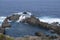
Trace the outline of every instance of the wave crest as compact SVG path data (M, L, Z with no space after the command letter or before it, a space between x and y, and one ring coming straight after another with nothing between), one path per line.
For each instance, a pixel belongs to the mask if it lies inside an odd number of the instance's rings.
M32 14L29 12L22 12L18 13L14 13L20 15L19 20L16 21L18 22L22 21L27 18L31 18L30 17Z
M59 22L60 25L60 18L58 18L48 17L44 16L46 17L40 17L39 20L43 22L49 23L50 24L54 22Z

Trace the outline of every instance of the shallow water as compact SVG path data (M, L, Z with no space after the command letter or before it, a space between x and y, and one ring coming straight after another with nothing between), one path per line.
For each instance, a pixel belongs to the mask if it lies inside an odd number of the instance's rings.
M14 37L22 37L26 35L32 35L33 36L35 35L35 32L42 32L51 36L51 35L55 35L55 34L52 34L48 29L45 29L41 27L38 27L38 26L32 26L33 25L25 24L25 23L17 23L17 22L11 22L12 27L10 29L5 29L5 32L6 34ZM56 35L57 35L57 34Z

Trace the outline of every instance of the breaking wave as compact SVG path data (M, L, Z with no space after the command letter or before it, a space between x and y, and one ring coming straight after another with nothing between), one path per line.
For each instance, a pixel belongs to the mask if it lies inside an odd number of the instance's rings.
M36 17L39 18L40 21L45 22L51 24L49 23L58 22L60 23L60 18L55 18L47 16L43 16L45 17ZM32 14L29 12L28 11L26 15L24 14L22 13L24 12L19 12L21 13L14 13L17 14L22 15L18 18L20 19L16 22L18 22L26 18L31 16Z
M6 18L5 16L0 16L0 26L1 26L3 22Z
M50 24L54 22L59 22L60 25L60 18L55 18L47 16L43 16L45 17L36 17L39 18L40 21L45 22ZM22 13L24 12L19 12L21 13L14 13L17 14L22 15L18 18L20 19L16 22L18 22L26 18L26 17L30 17L32 14L29 12L28 11L26 16L25 14L24 17Z
M45 17L36 17L39 18L40 21L45 22L51 24L49 23L58 22L60 23L60 18L55 18L47 16L43 16ZM19 22L26 18L31 16L32 14L29 12L26 13L28 14L23 14L23 12L18 12L20 13L14 13L16 16L16 14L20 15L19 20L15 21L18 22ZM4 16L0 16L0 26L1 26L6 17Z
M20 15L19 20L16 21L18 22L22 21L27 18L31 18L30 17L32 14L29 12L27 12L23 13L25 12L21 12L19 13L15 13L16 16L16 14Z
M59 22L60 25L60 18L55 18L46 16L44 17L40 17L39 20L43 22L50 23L48 24L55 22Z

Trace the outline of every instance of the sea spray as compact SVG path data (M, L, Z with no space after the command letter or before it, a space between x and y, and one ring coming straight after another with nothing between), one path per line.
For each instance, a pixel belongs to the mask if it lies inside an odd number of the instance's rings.
M45 22L50 24L54 22L58 22L60 25L60 18L55 18L46 16L44 17L39 17L39 20L43 22Z
M25 12L21 12L19 13L15 13L16 16L17 14L20 15L19 20L16 21L19 22L25 20L23 19L30 18L32 14L30 12L26 12L26 14L23 13Z
M0 26L1 26L3 22L6 18L5 16L0 16Z

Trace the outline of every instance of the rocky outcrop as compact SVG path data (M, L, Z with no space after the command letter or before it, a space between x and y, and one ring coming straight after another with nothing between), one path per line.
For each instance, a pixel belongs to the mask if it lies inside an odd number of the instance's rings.
M33 25L39 25L40 22L39 19L35 18L33 15L29 18L25 18L27 19L23 20L23 22Z
M5 34L5 28L0 27L0 33Z
M14 38L6 35L0 33L0 40L60 40L60 39L59 35L58 37L54 36L46 36L46 35L42 33L42 35L43 36L30 36L18 37ZM40 33L41 35L41 32L39 32Z
M57 26L54 25L43 22L42 22L37 18L32 15L30 18L26 18L23 22L33 25L36 25L40 27L46 28L50 30L54 30L56 33L60 34L60 26L55 25ZM56 23L55 22L55 24L56 24Z
M57 26L46 23L42 22L41 21L39 25L50 30L54 30L56 33L60 34L60 26Z
M55 39L59 37L58 35L52 35L52 36L45 34L41 32L36 32L35 35L39 37L47 37L53 39Z
M3 22L0 28L0 33L5 34L5 28L10 27L12 26L9 24L7 17Z
M2 28L11 27L10 22L9 24L7 17L2 24Z
M14 39L17 40L60 40L60 38L49 37L41 36L40 37L36 36L26 36L28 37L24 36L26 37L19 37Z
M55 22L51 23L51 25L58 26L60 26L59 22Z
M41 32L36 32L35 35L37 36L30 36L18 37L14 39L17 40L60 40L60 36L55 36L57 35L53 36L54 35L50 36L45 34Z
M7 17L7 19L11 20L12 21L17 21L19 19L20 15L16 14L18 15L13 15L15 14L12 15Z
M46 35L41 32L36 32L35 35L41 37L39 36L44 36Z
M37 26L45 28L50 30L52 34L53 33L57 33L60 34L60 26L58 24L60 23L56 22L55 24L55 22L51 24L45 23L46 22L41 22L39 19L32 15L28 17L27 15L27 19L26 17L22 22L26 23ZM14 40L56 40L60 40L60 35L58 36L53 36L45 35L45 34L40 32L36 32L35 35L37 36L29 36L25 37L27 36L24 37L14 38ZM11 27L10 22L9 24L8 20L13 21L17 21L19 19L20 15L16 14L18 15L13 15L15 14L12 15L7 17L2 24L2 27L0 29L0 33L5 34L4 32L6 27ZM11 38L9 36L8 39L7 38L7 37L4 36L6 35L1 36L0 34L0 40L7 40L13 40L13 39L9 39ZM26 16L24 15L28 13L24 12L23 14L24 14L22 17L22 18Z

